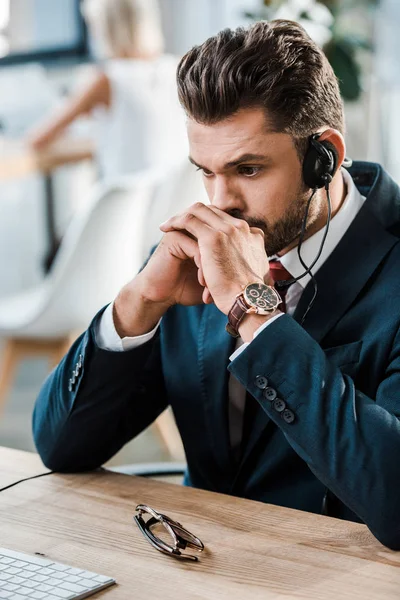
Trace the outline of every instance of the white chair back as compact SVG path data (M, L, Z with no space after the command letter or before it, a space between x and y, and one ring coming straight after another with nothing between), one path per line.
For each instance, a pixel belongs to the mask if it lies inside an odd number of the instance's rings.
M103 306L114 299L121 287L137 273L143 261L143 250L146 233L146 219L150 203L158 180L154 173L146 173L130 178L130 185L96 185L91 200L82 212L74 217L63 240L51 271L40 286L0 302L0 333L17 336L50 338L62 336L74 330L85 329L97 311Z

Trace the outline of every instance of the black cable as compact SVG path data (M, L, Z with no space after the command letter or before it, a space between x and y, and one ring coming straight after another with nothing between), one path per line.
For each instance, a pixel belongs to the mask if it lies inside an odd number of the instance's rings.
M311 270L318 261L322 253L329 229L331 218L331 200L330 196L329 185L332 179L330 175L326 175L325 190L327 195L328 211L327 221L324 234L316 257L310 266L307 266L301 256L301 249L304 239L310 205L317 191L317 188L314 189L307 204L306 210L302 225L299 242L297 249L297 253L301 264L306 271L299 276L288 280L281 281L276 284L277 289L288 287L303 278L308 274L311 278L314 288L313 296L300 322L302 326L310 310L313 305L318 292L318 287L317 282Z
M2 492L15 486L23 482L34 479L46 476L52 474L53 474L53 470L48 472L42 473L37 475L31 476L17 481L2 488L0 488L0 492Z
M323 248L327 237L331 220L331 201L329 187L329 181L326 181L325 188L327 196L328 210L327 221L324 234L317 257L311 266L312 267L307 267L300 254L301 245L299 245L297 249L299 259L303 267L308 270L314 287L314 293L302 318L300 324L303 325L305 320L315 301L318 291L318 285L314 275L311 271L311 268L315 265L322 253Z

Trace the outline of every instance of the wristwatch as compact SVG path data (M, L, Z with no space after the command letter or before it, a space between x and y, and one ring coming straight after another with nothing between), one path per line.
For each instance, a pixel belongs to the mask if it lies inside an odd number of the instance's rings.
M239 337L238 327L246 314L253 313L263 315L267 315L273 312L279 305L282 301L281 297L273 287L261 282L254 282L247 285L242 292L237 295L234 303L228 315L228 322L226 326L226 331L234 337Z

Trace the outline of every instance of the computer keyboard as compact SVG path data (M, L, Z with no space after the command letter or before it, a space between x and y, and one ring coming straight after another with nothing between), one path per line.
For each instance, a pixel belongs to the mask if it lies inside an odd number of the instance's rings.
M0 599L13 600L79 600L87 597L115 583L112 578L59 563L40 557L0 548Z

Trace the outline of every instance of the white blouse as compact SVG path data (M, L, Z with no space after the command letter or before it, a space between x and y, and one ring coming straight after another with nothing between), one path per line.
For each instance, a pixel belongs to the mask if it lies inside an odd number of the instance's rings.
M164 55L152 61L121 59L110 60L103 66L111 87L111 104L110 108L98 107L94 112L95 132L97 152L97 160L100 170L100 178L105 179L114 178L152 167L164 167L181 161L188 153L188 149L184 113L178 101L176 78L177 58L170 55Z

